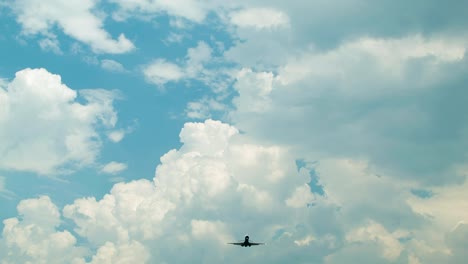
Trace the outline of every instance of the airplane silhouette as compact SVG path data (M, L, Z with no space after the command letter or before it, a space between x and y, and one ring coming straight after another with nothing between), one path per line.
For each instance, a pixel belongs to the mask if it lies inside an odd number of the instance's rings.
M227 244L238 245L242 247L249 247L259 245L263 245L266 243L259 243L249 242L249 237L250 236L246 235L244 241L245 242L237 242L229 243Z

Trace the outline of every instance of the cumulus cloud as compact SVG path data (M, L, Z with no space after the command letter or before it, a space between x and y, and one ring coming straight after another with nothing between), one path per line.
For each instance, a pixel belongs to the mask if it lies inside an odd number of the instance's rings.
M60 252L69 252L64 261L82 263L85 258L96 264L106 260L148 263L179 261L203 262L213 260L236 264L239 260L269 263L282 263L293 258L303 262L312 261L330 263L341 263L346 259L367 259L368 263L385 263L400 260L425 263L426 258L434 254L448 261L452 261L451 255L443 252L430 253L432 247L446 247L453 252L460 252L455 245L464 239L451 230L441 229L440 237L447 233L449 238L446 242L430 235L431 220L414 213L407 202L415 183L390 179L387 175L377 176L365 162L353 160L325 160L318 163L308 163L298 168L289 149L279 146L253 144L248 136L240 134L236 128L218 121L208 120L203 123L186 123L180 134L182 148L171 150L161 157L153 182L145 179L115 184L111 191L98 201L95 197L81 198L64 207L62 216L74 222L74 233L89 243L76 245L77 238L66 230L60 231L60 210L46 197L22 201L17 210L24 217L6 220L2 240L4 253L13 258L20 254L15 248L27 248L29 244L18 246L20 242L10 242L21 237L18 232L27 227L35 226L48 227L41 235L40 240L49 243L50 236L60 236L65 243ZM247 231L258 242L267 242L268 246L239 256L236 249L224 243L242 238ZM324 194L313 193L307 185L313 172L320 175L320 183L324 189ZM41 256L29 255L45 261L57 253L46 247ZM461 223L452 230L463 231L465 226ZM382 206L383 195L387 206ZM202 250L209 245L210 251ZM347 183L342 185L344 176Z
M22 33L26 35L32 35L41 34L45 36L53 35L52 30L57 26L67 35L90 46L93 51L99 53L123 53L131 51L134 47L133 43L121 33L115 41L103 28L103 19L92 12L96 5L97 1L93 0L77 1L67 1L49 0L45 1L35 0L19 0L11 4L11 7L16 14L18 23L22 25ZM57 43L46 41L40 42L47 47L56 47Z
M228 234L227 227L223 222L217 221L195 220L191 220L191 233L194 238L198 240L206 240L207 237L209 237L215 242L220 243L224 243L232 238Z
M383 253L383 257L391 261L396 260L400 255L403 249L403 247L398 240L407 236L407 232L402 232L398 230L391 234L381 225L374 222L370 221L367 226L359 228L350 232L347 236L347 241L356 242L372 241L377 243L382 249Z
M238 238L233 235L245 234L246 228L257 234L258 239L269 239L277 225L291 225L282 221L276 222L283 216L278 207L286 210L285 201L299 184L307 181L307 177L298 177L294 162L286 151L278 147L267 147L251 145L234 138L240 136L235 128L217 121L208 120L204 123L187 123L180 135L183 146L178 150L171 150L162 157L153 181L143 180L115 184L110 193L99 200L91 197L79 199L62 209L64 216L76 224L75 233L84 238L96 249L91 264L107 258L113 259L124 258L130 261L173 261L175 252L180 252L181 247L195 248L208 243L212 246L234 257L225 242ZM18 207L19 213L25 215L24 221L36 222L50 227L47 233L55 233L60 222L60 213L46 196L36 200L30 200ZM206 257L196 252L191 258L200 260ZM184 260L188 255L176 254L175 260ZM4 240L11 234L10 228L4 230ZM275 220L260 229L271 216ZM258 219L250 217L258 212L262 212ZM210 255L216 259L223 256L215 253ZM44 209L36 210L39 204L43 204ZM69 243L69 248L75 247L75 243ZM235 219L252 219L247 221L239 221ZM277 165L285 163L290 165L286 166ZM257 174L262 177L253 177Z
M144 263L147 261L149 254L141 243L135 241L131 241L124 243L110 242L106 242L96 250L96 254L92 255L89 248L78 246L77 238L68 230L59 231L61 224L61 216L58 209L47 196L42 196L36 199L29 199L21 201L17 207L20 217L8 219L4 220L4 225L2 240L0 240L0 253L3 263L60 263L84 264L87 263L93 264L104 263L128 263L133 262ZM87 257L92 261L86 262Z
M21 201L18 206L18 212L22 218L12 218L4 220L3 236L0 245L3 244L0 255L4 263L26 263L30 262L43 263L81 263L82 257L86 250L77 246L77 239L68 231L58 231L57 228L60 223L60 214L58 209L47 196L43 196L36 199L30 199Z
M149 257L149 253L142 244L136 241L132 241L132 242L124 244L117 245L111 242L107 242L102 246L98 250L96 254L92 258L90 264L110 264L117 263L115 264L138 263L147 263Z
M81 90L79 94L62 83L59 75L52 74L44 69L26 69L16 73L16 77L3 89L0 89L0 151L0 168L6 169L36 172L42 174L53 174L92 164L99 153L101 147L100 134L97 127L100 123L105 128L111 128L115 126L117 117L112 104L117 95L113 92L102 90ZM77 102L79 96L87 102L83 104Z

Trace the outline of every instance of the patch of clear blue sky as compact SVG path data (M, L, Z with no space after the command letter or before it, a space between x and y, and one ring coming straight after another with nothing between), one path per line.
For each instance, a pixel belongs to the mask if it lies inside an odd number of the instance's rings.
M16 72L25 68L45 68L50 72L61 76L64 84L75 90L100 88L120 91L124 97L114 103L119 118L117 128L132 130L120 143L114 144L103 135L103 149L97 161L101 165L111 161L127 163L129 169L117 175L126 181L143 178L152 179L161 156L171 149L180 148L179 133L187 119L182 116L187 103L212 93L210 89L199 82L187 88L187 82L169 83L164 91L159 91L156 86L146 83L140 67L158 58L163 58L169 61L184 59L188 48L195 47L199 41L204 41L212 47L215 41L222 42L227 48L233 44L228 33L210 25L217 18L209 17L209 23L204 25L191 25L188 29L170 29L168 16L161 16L153 19L151 24L137 19L132 19L122 22L117 22L107 19L104 28L115 38L122 32L134 43L137 49L127 54L93 54L88 46L79 43L82 53L72 53L71 48L78 43L55 28L54 32L58 38L63 54L59 55L41 50L37 42L41 37L20 36L21 28L16 22L14 16L2 9L0 19L0 77L12 80ZM0 171L0 175L6 176L6 187L17 195L14 199L8 200L0 197L0 220L16 216L16 207L20 200L45 195L50 196L54 203L60 208L78 198L93 196L99 199L110 190L113 184L109 179L114 176L99 173L99 168L86 168L69 175L60 176L60 181L32 173L12 171ZM125 73L108 72L96 64L89 63L90 58L99 61L103 59L112 59L122 64L129 71ZM168 43L164 41L171 32L186 35L180 43ZM1 230L4 223L0 223Z
M431 190L421 189L411 189L411 193L416 196L421 198L426 199L431 198L434 194Z
M297 159L296 162L296 167L298 171L302 168L307 168L309 171L310 178L310 182L308 184L310 188L311 192L318 194L323 196L325 193L322 185L319 184L319 177L314 169L307 166L308 164L305 160L301 159ZM308 206L312 206L315 204L308 204Z

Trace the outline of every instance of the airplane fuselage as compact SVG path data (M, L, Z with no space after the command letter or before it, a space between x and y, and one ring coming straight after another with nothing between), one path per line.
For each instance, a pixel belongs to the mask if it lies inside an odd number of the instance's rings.
M243 242L235 242L229 243L227 244L237 245L243 247L248 247L260 245L264 245L265 243L250 242L249 240L249 236L247 235L246 235Z
M244 247L250 247L251 245L249 241L249 236L245 236L245 239L241 246Z

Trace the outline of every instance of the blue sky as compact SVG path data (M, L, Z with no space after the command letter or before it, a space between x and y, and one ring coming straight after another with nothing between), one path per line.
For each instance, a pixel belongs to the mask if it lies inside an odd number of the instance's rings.
M468 184L465 179L468 172L468 100L467 19L463 11L468 9L464 1L411 1L309 1L201 1L191 0L169 1L88 0L84 1L22 0L0 2L0 220L0 259L6 263L220 263L250 262L261 263L462 263L468 256L464 249L468 244ZM225 244L242 238L247 233L268 246L245 250Z

